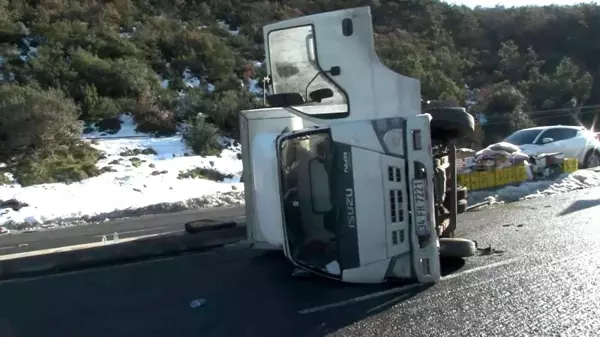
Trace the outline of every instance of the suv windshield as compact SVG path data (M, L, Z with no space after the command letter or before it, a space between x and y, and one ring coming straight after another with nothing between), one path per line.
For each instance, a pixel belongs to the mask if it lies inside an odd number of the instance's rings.
M338 246L336 238L336 217L337 211L331 193L334 181L331 179L334 168L333 144L329 131L315 131L308 134L289 137L282 141L280 147L280 170L286 238L289 248L290 257L305 267L335 276L340 276L340 269L338 259Z
M517 145L533 144L536 138L542 130L521 130L515 132L505 139L504 141L519 146Z
M312 25L296 27L271 31L268 35L268 45L269 59L272 78L272 85L273 93L300 93L306 102L310 100L305 93L327 88L333 90L333 97L323 99L321 103L310 103L306 105L291 108L310 115L322 113L344 113L348 111L346 96L336 85L331 82L325 74L319 74L315 42L314 29Z

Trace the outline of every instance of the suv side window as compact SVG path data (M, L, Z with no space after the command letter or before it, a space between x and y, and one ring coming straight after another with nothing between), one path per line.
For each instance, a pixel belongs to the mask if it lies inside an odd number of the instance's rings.
M564 140L576 137L578 130L569 128L553 128L545 131L538 139L537 144L543 144L543 138L552 138L554 142Z

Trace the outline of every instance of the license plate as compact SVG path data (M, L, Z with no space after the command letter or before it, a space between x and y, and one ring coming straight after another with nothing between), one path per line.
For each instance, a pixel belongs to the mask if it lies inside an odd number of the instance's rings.
M418 236L429 236L430 234L428 219L428 209L427 190L426 181L422 179L413 179L413 191L414 209L413 213L415 217L416 232Z

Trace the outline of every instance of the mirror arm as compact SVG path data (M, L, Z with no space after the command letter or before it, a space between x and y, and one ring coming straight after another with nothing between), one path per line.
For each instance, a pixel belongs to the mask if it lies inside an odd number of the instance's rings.
M321 71L320 71L310 80L305 89L305 96L308 101L309 96L308 95L308 89L309 87L312 83L321 73Z

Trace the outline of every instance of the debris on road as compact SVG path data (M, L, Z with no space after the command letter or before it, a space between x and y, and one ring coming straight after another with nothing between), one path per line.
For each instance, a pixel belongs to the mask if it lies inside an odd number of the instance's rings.
M207 300L202 298L198 299L196 299L190 302L190 308L194 309L205 305L207 302Z

